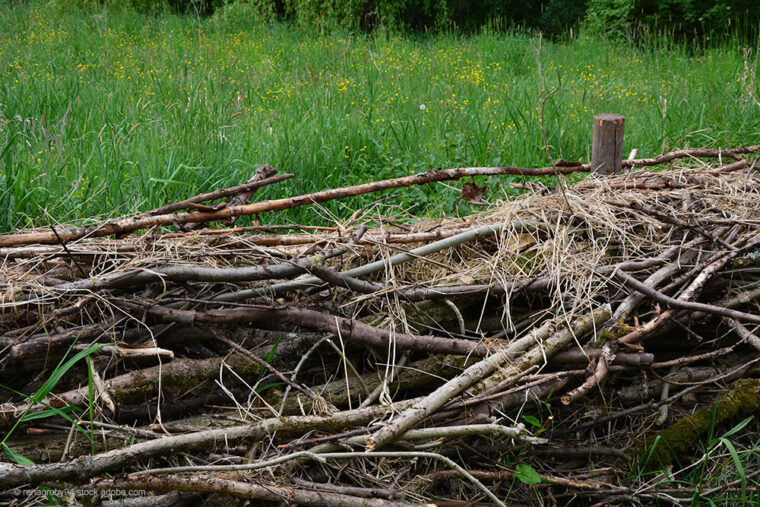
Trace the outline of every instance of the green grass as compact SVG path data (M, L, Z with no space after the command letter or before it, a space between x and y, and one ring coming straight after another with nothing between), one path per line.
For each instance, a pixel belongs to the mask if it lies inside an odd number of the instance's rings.
M204 191L244 182L258 165L269 163L298 177L260 193L258 198L274 198L442 167L485 165L541 166L547 164L539 122L540 98L560 82L560 89L547 100L545 110L546 133L555 158L588 160L593 113L616 112L626 115L626 149L639 148L642 157L683 146L725 146L760 142L756 47L749 55L730 41L716 47L697 48L660 41L650 48L635 48L581 35L562 43L544 42L523 33L452 34L405 36L381 32L370 35L341 32L323 35L307 34L281 24L227 28L216 19L166 16L160 18L119 11L46 8L47 3L0 3L0 230L148 209ZM449 188L406 189L400 202L418 214L466 213L468 209ZM324 222L324 212L303 208L263 220ZM325 205L328 212L343 216L377 196Z
M760 500L760 481L757 475L758 465L760 465L760 442L758 438L759 427L753 415L739 422L719 436L716 435L715 415L713 414L709 432L699 443L699 451L687 462L681 462L676 458L674 465L667 470L659 464L652 464L651 470L645 472L647 461L652 459L654 448L645 455L637 474L629 478L632 483L640 485L640 491L646 491L645 484L650 488L658 487L670 489L669 493L676 497L681 497L681 505L686 505L685 498L693 505L757 505ZM668 442L658 439L653 446L667 446ZM663 496L662 505L671 505L667 498Z

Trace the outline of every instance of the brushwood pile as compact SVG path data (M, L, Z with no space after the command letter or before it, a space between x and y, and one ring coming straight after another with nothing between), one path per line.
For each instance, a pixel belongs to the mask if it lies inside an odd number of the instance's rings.
M629 503L690 503L696 499L757 498L760 377L760 182L753 148L682 150L652 158L625 160L623 174L569 179L568 175L589 172L588 164L559 162L545 169L469 168L438 171L271 201L255 201L256 188L290 178L265 165L248 182L133 216L0 234L0 435L0 501L20 502L31 489L43 498L113 505L149 498L156 504L254 500L311 505L472 505ZM408 215L394 207L365 206L332 225L238 225L237 217L267 213L274 224L278 211L378 191L446 180L461 181L462 196L480 207L466 217L422 218ZM498 202L485 202L482 183L515 187L520 192Z

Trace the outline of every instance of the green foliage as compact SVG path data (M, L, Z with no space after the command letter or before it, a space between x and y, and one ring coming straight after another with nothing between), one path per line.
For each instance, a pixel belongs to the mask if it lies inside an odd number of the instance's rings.
M227 3L215 11L213 17L215 22L219 25L228 30L245 30L257 25L270 22L276 19L276 12L274 3L269 0L234 0Z
M297 178L258 191L256 199L271 199L446 167L481 165L543 166L548 163L539 124L540 83L550 90L561 76L561 88L548 100L544 111L547 140L555 159L588 160L591 117L602 110L626 115L626 147L638 147L642 156L652 156L675 147L748 145L760 142L760 109L756 77L757 54L738 50L735 43L706 48L697 55L687 44L659 43L646 47L618 44L587 33L562 43L541 42L521 29L503 33L489 30L466 37L456 33L402 35L385 29L367 33L337 29L324 34L303 31L284 23L225 24L215 17L165 15L160 17L99 7L94 11L75 9L56 14L39 3L0 3L0 134L0 230L111 215L125 215L247 180L258 165L269 163ZM379 207L401 206L418 215L466 214L472 210L454 191L440 184L406 189ZM353 198L259 217L266 223L290 221L325 225L389 194ZM499 184L492 180L486 200L503 198Z
M637 17L647 24L656 24L660 26L672 26L680 33L706 32L727 32L737 21L749 25L757 22L760 18L756 0L635 0L635 9Z
M757 38L760 21L760 11L755 0L588 0L586 23L593 32L616 36L624 35L632 38L672 37L685 38L691 41L698 41L705 45L711 36L724 39L728 36L736 36L745 41L752 42Z
M615 34L620 34L624 32L626 28L630 26L635 6L633 0L589 0L587 9L586 20L588 26L594 33Z
M224 5L225 0L47 0L47 7L55 12L66 12L76 9L82 9L91 11L106 8L112 11L136 11L144 14L157 15L177 14L182 13L201 15L209 15Z
M753 379L740 379L730 385L726 394L719 398L713 406L703 408L686 417L679 420L672 425L648 437L644 442L645 448L644 458L645 467L651 460L653 456L656 460L655 465L667 465L680 454L685 452L696 444L706 434L711 435L715 425L737 417L747 415L760 410L760 381Z
M364 13L364 2L360 0L285 0L285 10L288 16L292 17L299 26L306 28L316 28L320 30L331 29L341 26L350 27L355 26Z
M522 463L517 465L515 470L514 477L523 483L527 485L532 485L537 484L542 482L542 479L536 470L530 465L526 463Z
M74 421L68 414L77 411L82 411L77 407L54 407L43 401L72 367L82 359L87 358L89 368L89 356L109 344L98 344L89 346L68 359L68 355L76 343L76 339L61 359L49 377L31 397L1 384L0 387L28 399L29 402L23 414L18 418L13 426L5 435L0 442L0 447L5 455L14 462L21 465L34 465L32 461L12 451L6 443L21 423L52 417L60 417L68 421L86 436L91 443L93 442L92 436ZM92 417L92 405L94 397L92 377L88 373L89 379L88 385L90 412ZM30 413L28 412L37 404L45 406L48 410Z
M373 29L380 26L394 30L428 30L453 29L472 32L487 27L503 30L518 26L537 30L553 38L566 37L572 28L581 21L594 33L608 36L650 39L656 35L685 37L693 41L703 36L702 43L712 35L741 34L743 41L753 41L758 34L760 23L760 9L756 9L756 0L545 0L538 2L527 2L523 0L485 0L474 2L467 0L159 0L48 0L48 7L58 12L79 8L91 10L105 6L112 10L130 10L150 14L184 13L201 16L213 15L221 26L244 29L258 23L276 19L294 21L300 28L322 32L340 27L346 29Z
M760 444L756 439L758 426L754 417L750 416L742 420L719 436L715 437L715 432L720 424L718 411L714 407L708 422L708 431L698 443L702 452L702 456L685 463L660 460L663 456L676 451L665 438L657 436L643 455L636 474L631 479L632 483L646 480L652 487L663 486L691 491L691 505L757 505L760 498L758 491L759 482L757 478L748 474L748 470L756 470L760 464L758 451ZM724 489L726 483L739 486L732 490ZM746 428L753 422L755 427ZM667 473L662 472L667 468Z

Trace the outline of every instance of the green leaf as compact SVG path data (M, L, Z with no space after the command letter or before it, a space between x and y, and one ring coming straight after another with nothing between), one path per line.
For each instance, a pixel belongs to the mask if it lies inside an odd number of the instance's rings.
M516 471L514 477L521 481L523 483L527 485L537 484L542 482L542 479L536 470L532 466L528 464L523 463L516 466Z
M80 360L85 357L110 344L98 344L89 347L79 352L62 364L59 364L48 379L32 398L36 402L37 402L46 397L58 383L63 376Z
M54 407L50 409L26 414L21 419L22 422L26 422L34 420L58 416L66 419L72 422L71 418L67 417L66 414L76 411L83 411L79 407L73 406L65 406L67 407L57 408Z
M86 356L86 360L88 373L88 402L90 422L90 435L94 435L94 389L93 366L92 361L90 356ZM95 455L94 439L90 437L91 449L91 454Z
M269 352L265 360L267 363L271 363L272 360L276 352L276 351L284 336L285 335L280 335Z
M13 451L4 443L2 443L3 453L12 461L20 465L25 466L32 466L36 464L27 458L18 454Z
M523 419L530 424L536 427L540 428L542 425L538 418L535 417L530 415L523 415Z
M266 363L271 364L271 361L274 356L279 345L284 336L285 335L281 335L276 341L273 345L268 354L265 360ZM263 377L267 370L263 366L257 379L257 384ZM272 387L270 386L265 386L256 390L256 392L262 392L261 389Z
M723 439L727 438L736 433L740 431L749 424L749 423L753 418L753 416L750 416L745 419L739 423L733 428L727 431L722 437Z
M738 475L741 479L741 485L742 497L746 499L746 486L747 478L745 470L740 458L733 444L727 439L723 437L719 439L729 452L730 455L736 467Z
M52 390L57 384L63 376L77 361L110 344L100 344L91 346L78 353L67 361L65 359L76 343L77 337L59 363L56 367L51 376L38 390L33 396L28 396L1 384L0 387L20 395L30 400L30 402L22 415L5 435L0 443L4 444L11 436L22 421L28 420L27 417L30 409L37 403L39 403L46 407L55 414L64 418L76 426L92 442L92 438L67 415L65 411L51 406L42 401ZM50 416L50 412L45 416Z

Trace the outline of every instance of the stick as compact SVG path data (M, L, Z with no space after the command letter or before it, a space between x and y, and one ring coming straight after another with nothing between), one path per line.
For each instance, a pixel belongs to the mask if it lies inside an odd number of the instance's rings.
M662 164L676 159L685 158L714 158L725 157L737 159L740 154L754 153L760 151L760 144L747 147L740 147L726 150L714 149L690 149L678 150L652 158L642 159L628 160L622 161L623 167L636 167Z
M66 463L57 463L28 466L5 463L0 463L0 488L9 489L23 485L36 485L44 482L65 481L81 481L124 466L136 459L148 459L152 457L164 455L174 455L178 452L200 449L208 449L215 445L224 445L228 442L263 439L275 432L282 435L301 435L307 431L324 430L366 424L395 410L400 410L412 405L415 400L407 400L387 406L379 406L341 412L327 416L301 416L270 418L238 426L170 436L154 440L137 443L125 448L91 456L83 456Z
M345 486L339 486L329 483L313 482L293 477L293 482L298 485L306 488L326 491L341 494L357 496L365 498L377 498L396 499L403 498L403 494L399 490L394 490L378 488L368 488Z
M672 298L641 282L620 270L616 270L615 274L621 281L625 287L626 286L644 294L658 302L666 304L674 308L679 308L694 311L700 311L709 314L718 315L746 322L751 322L756 324L760 324L760 316L718 306Z
M252 179L243 184L198 195L176 203L169 204L159 208L137 215L137 217L162 215L189 208L192 204L238 195L236 194L247 193L265 186L281 182L294 177L294 174L288 174L276 175L276 170L266 165L257 169L257 173L264 168L269 167L274 172L267 172L265 178L256 180Z
M223 202L213 207L212 210L216 210L232 206L248 204L256 191L257 187L246 190L237 192L233 195ZM266 164L257 169L253 177L246 182L249 184L261 181L275 175L278 171L271 166ZM207 226L208 224L201 222L188 224L185 228L190 231L201 229ZM225 226L232 226L236 222L238 217L231 217L223 222Z
M500 234L504 224L496 223L471 229L448 238L433 242L405 253L396 254L388 259L384 259L342 272L341 275L354 278L371 274L382 270L389 266L393 266L410 261L420 256L424 256L483 237ZM288 292L307 288L323 283L319 277L311 277L303 280L275 284L263 289L249 289L220 295L211 299L215 301L235 301L267 295L276 296ZM524 221L523 225L530 227L532 223Z
M177 467L146 470L130 474L130 477L139 477L148 474L163 474L193 471L251 470L271 467L289 461L304 458L310 458L322 463L329 459L351 459L376 457L381 458L432 458L443 462L471 482L481 491L498 505L502 507L507 506L478 480L460 466L450 459L437 453L427 452L375 452L371 453L341 452L315 454L308 451L300 451L295 453L260 462L242 465L200 466Z
M398 415L395 419L372 436L367 443L367 450L372 451L390 442L436 411L453 398L492 374L505 363L513 361L512 365L505 371L504 375L517 373L535 364L539 363L570 344L575 336L583 334L593 329L595 325L608 318L611 312L608 308L595 310L573 322L572 328L562 330L542 341L518 359L514 357L515 342L503 347L487 358L469 367L460 375L449 381L416 404Z
M299 258L276 264L234 268L209 268L190 265L170 265L151 268L73 282L56 286L55 289L62 292L75 290L86 291L92 291L100 289L126 288L161 281L183 282L192 281L214 283L224 283L246 282L275 279L291 278L308 271L311 264L321 264L326 260L343 254L348 251L348 246L340 246L309 258ZM348 244L355 244L364 234L367 230L366 226L359 226L347 241Z
M756 350L760 351L760 338L756 336L753 332L749 331L742 323L735 319L724 318L724 322L728 323L730 325L743 341L745 341L755 348Z
M317 311L289 306L250 305L246 307L203 311L181 310L155 305L151 306L123 301L119 303L126 308L143 312L166 321L188 324L204 323L209 324L236 323L265 323L278 329L286 329L290 326L298 326L322 332L328 332L336 336L340 333L344 338L386 348L391 341L400 349L409 349L432 353L445 353L484 356L489 352L489 347L485 344L469 340L415 335L380 329L356 320L340 317Z
M225 220L233 217L277 211L390 189L458 179L466 177L516 174L537 175L569 174L589 170L587 165L580 166L525 169L510 167L477 167L430 171L425 173L318 192L299 196L244 205L230 206L217 211L189 212L142 217L140 216L107 221L97 225L77 227L58 231L60 237L66 241L73 241L86 237L99 237L123 234L151 227L159 227L199 222L208 222ZM20 246L38 243L48 244L58 242L57 236L50 231L35 231L24 233L10 234L0 236L0 247Z
M417 504L403 502L396 499L389 501L324 491L318 491L302 488L284 487L273 484L261 484L225 479L206 474L186 476L160 476L120 477L105 479L96 479L87 487L102 490L183 491L196 491L236 496L245 499L254 499L291 505L331 505L341 507L388 507L396 505L410 507Z
M541 475L541 480L548 484L553 484L572 488L597 490L601 489L601 484L573 480L555 476ZM496 471L474 470L468 470L469 473L480 479L499 481L509 480L514 479L515 473L510 471ZM449 480L458 478L458 474L453 471L445 470L432 473L421 477L432 481ZM580 456L586 457L588 452L585 453Z

